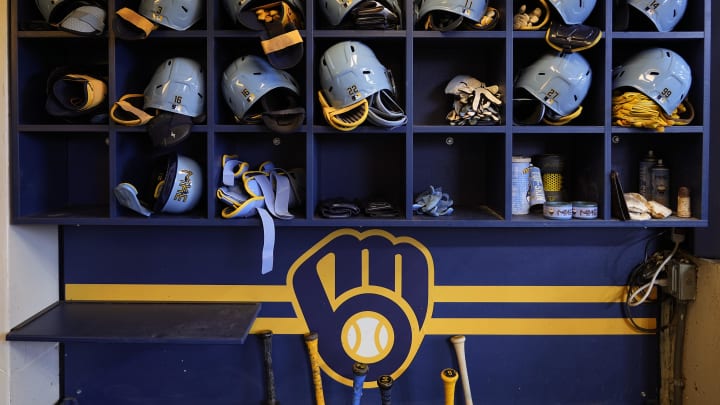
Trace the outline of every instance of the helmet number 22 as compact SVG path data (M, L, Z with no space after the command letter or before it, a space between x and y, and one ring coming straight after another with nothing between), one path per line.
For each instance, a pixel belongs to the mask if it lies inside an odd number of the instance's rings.
M347 92L350 97L354 100L358 100L358 99L362 98L358 88L357 85L352 85L347 88Z

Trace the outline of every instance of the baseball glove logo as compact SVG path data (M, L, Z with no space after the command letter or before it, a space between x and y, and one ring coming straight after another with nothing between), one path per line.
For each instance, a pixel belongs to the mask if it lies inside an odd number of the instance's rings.
M377 378L382 375L400 376L412 361L424 337L423 327L432 315L432 303L430 286L434 284L434 267L429 251L416 240L408 237L396 237L382 230L357 231L349 229L341 229L328 235L303 254L290 268L286 283L292 287L296 299L292 304L301 321L320 336L318 347L321 367L326 374L340 383L351 385L352 381L337 371L346 368L347 363L358 362L372 364L364 387L375 387Z

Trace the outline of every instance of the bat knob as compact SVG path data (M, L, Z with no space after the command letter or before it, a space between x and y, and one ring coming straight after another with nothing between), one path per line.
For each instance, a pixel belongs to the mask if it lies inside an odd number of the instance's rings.
M378 377L377 382L379 388L382 389L387 389L391 388L394 382L394 379L389 375L382 375Z
M317 340L318 338L318 333L316 332L310 332L304 336L305 341L310 341Z
M466 337L462 335L455 335L450 338L451 343L456 344L460 343L464 343L466 341Z
M442 370L441 375L442 380L448 382L456 382L459 377L457 371L451 368L447 368Z
M255 334L261 338L268 338L272 337L273 333L271 330L261 330L263 331L259 331Z
M362 375L366 375L369 369L368 365L364 363L361 363L357 362L353 364L353 374L356 375L360 376Z

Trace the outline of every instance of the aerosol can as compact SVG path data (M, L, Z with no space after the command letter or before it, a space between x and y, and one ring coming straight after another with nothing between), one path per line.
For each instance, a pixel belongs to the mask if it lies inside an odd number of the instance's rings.
M651 170L652 197L651 199L669 208L669 190L670 192L669 181L670 175L669 170L663 163L663 159L658 159L657 163Z

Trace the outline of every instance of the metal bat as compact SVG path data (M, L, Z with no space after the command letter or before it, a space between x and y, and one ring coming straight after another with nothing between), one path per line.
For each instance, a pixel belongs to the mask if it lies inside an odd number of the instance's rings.
M318 357L319 357L318 348L318 335L315 331L304 335L304 340L308 349L309 359L312 372L312 380L315 393L316 405L325 405L324 395Z
M471 405L473 404L468 373L467 368L465 352L465 345L466 337L462 335L456 335L449 338L454 347L458 361L460 378L462 383L463 391L466 405Z

